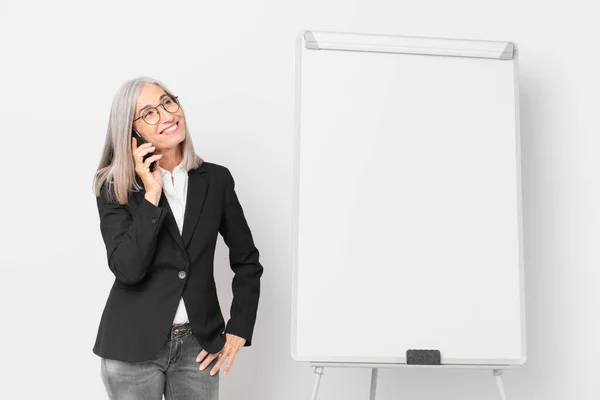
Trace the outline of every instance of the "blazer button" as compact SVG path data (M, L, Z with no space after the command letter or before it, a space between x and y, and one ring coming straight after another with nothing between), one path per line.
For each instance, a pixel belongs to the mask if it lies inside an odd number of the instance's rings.
M185 271L179 271L178 276L181 279L185 279L186 275L187 275Z
M151 221L153 223L157 223L158 219L157 217L153 217Z

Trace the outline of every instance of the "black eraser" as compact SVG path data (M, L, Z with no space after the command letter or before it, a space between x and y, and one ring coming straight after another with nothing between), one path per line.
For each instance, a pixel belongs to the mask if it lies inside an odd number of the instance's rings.
M428 350L410 349L406 351L406 364L429 365L441 365L441 355L439 350Z

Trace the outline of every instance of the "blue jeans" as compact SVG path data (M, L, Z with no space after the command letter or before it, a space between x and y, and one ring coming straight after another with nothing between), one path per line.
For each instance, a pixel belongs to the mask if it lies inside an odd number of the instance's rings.
M162 400L163 393L166 400L181 400L186 399L209 400L218 400L219 382L220 371L210 377L210 372L219 359L217 356L203 371L199 370L200 362L196 362L196 358L202 349L192 332L190 323L172 327L167 341L154 359L142 362L130 362L101 358L101 377L110 400Z

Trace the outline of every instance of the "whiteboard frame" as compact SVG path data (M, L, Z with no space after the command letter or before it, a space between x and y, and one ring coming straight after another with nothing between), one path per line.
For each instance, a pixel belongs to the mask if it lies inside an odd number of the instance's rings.
M512 61L514 68L515 117L516 169L518 220L519 264L519 284L521 327L521 339L522 357L518 359L504 359L492 360L488 359L448 360L444 363L443 354L441 367L494 368L504 368L523 365L527 361L526 308L524 269L523 224L522 201L522 173L519 92L518 48L514 42L508 42L384 35L300 30L296 37L294 100L294 135L292 219L292 282L291 317L291 355L294 360L311 362L313 366L394 366L419 367L415 365L406 365L406 358L400 358L401 362L391 362L373 363L373 359L348 361L348 357L330 357L323 359L299 356L296 351L297 337L297 323L298 231L299 217L298 208L299 198L300 148L301 120L302 56L303 50L332 50L398 53L426 55L489 58Z

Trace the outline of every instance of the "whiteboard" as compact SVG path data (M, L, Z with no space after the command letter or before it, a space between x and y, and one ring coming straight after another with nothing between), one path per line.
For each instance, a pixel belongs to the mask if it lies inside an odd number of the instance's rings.
M296 42L293 247L291 354L296 361L363 363L406 363L407 349L435 349L441 352L442 364L495 365L522 365L526 359L521 183L517 50L514 43L329 32L301 31Z

